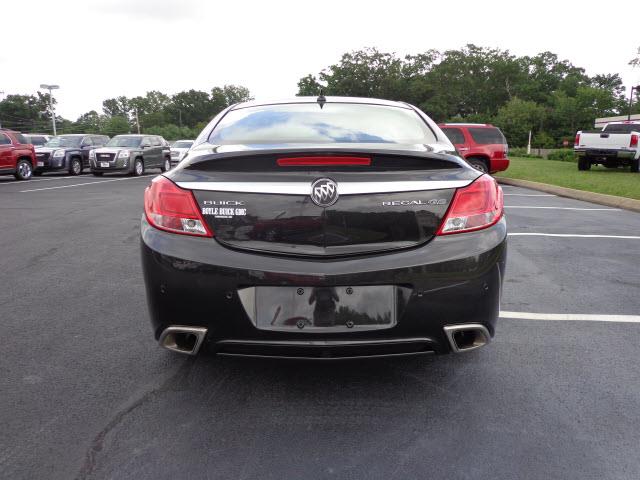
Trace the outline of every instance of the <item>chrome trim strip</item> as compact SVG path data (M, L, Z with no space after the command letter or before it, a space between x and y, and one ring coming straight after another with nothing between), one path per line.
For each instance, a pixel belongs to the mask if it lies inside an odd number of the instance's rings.
M378 340L242 340L230 339L217 341L216 345L262 346L273 347L346 347L388 345L396 345L420 343L428 344L432 345L435 341L431 338L425 337L410 337L406 338L394 338Z
M229 192L256 193L294 195L310 195L312 181L308 182L177 182L178 186L185 189L194 190ZM350 195L401 192L422 191L459 188L469 185L474 180L463 180L441 181L436 180L432 181L411 181L377 182L338 182L338 190L340 195Z

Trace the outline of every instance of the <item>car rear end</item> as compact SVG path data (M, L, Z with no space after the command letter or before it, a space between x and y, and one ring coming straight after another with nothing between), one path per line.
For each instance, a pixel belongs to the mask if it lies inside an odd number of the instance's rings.
M468 132L476 147L486 154L488 160L490 173L494 173L505 170L509 167L508 150L508 144L505 137L499 128L491 125L468 126Z
M502 191L491 177L481 174L452 153L453 148L439 129L422 113L404 104L388 103L374 105L345 99L314 100L296 99L300 103L232 107L208 126L179 167L153 180L145 194L145 214L142 220L142 259L150 313L156 339L167 349L194 354L204 345L222 354L328 358L472 350L487 343L494 334L506 255L506 226L502 213Z

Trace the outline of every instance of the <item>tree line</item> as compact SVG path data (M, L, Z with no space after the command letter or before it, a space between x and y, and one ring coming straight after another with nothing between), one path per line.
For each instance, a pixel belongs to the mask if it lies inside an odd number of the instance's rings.
M222 87L215 87L209 92L191 89L170 95L157 91L149 91L143 96L129 97L121 96L104 100L102 104L102 113L92 110L81 115L74 122L56 115L57 133L99 133L111 136L138 132L138 124L142 133L157 134L172 140L180 138L194 138L215 115L230 105L252 99L250 92L246 87L234 85L226 85ZM51 133L52 129L49 108L49 94L37 93L37 95L8 95L0 104L0 121L5 128L10 128L25 132Z
M423 53L401 57L372 48L345 53L338 63L329 66L316 75L309 74L298 81L298 95L315 95L321 89L328 95L364 96L403 101L416 105L437 121L492 123L500 127L512 146L523 146L527 143L529 131L533 133L533 146L552 148L562 144L563 140L572 141L577 130L593 128L595 118L626 113L627 105L622 80L618 74L587 75L584 70L550 52L543 52L533 56L515 56L507 50L480 47L470 44L460 49L443 51L429 50Z
M432 50L403 57L371 48L345 53L336 64L328 66L317 74L306 75L298 81L298 95L318 95L321 90L327 95L376 97L409 102L421 108L437 121L493 123L502 129L511 145L522 146L527 143L529 131L533 133L533 146L552 148L572 139L577 130L591 128L595 118L627 113L627 101L622 80L618 74L587 75L584 69L550 52L543 52L533 56L516 56L505 50L481 47L469 44L460 49L442 51ZM149 91L144 96L128 97L122 96L104 100L101 112L89 111L73 121L58 117L58 131L62 133L98 132L112 136L120 133L137 132L138 123L142 132L162 135L167 139L194 138L213 116L229 105L251 99L251 92L244 86L226 85L209 91L189 90L170 95L157 91ZM0 104L0 120L3 126L27 132L51 132L48 109L49 95L38 92L37 95L8 95ZM640 111L636 103L632 113Z

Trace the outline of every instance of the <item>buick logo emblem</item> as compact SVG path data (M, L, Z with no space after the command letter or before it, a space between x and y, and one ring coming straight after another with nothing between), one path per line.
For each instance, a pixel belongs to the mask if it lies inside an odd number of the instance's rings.
M327 207L333 205L339 198L337 183L328 178L322 178L313 182L311 186L311 192L310 197L315 204L321 207Z

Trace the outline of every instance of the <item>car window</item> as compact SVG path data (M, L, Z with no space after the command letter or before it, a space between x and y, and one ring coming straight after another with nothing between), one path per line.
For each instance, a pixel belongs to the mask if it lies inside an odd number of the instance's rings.
M151 141L149 137L144 137L140 145L144 147L145 146L149 146L151 145Z
M123 136L117 136L113 138L107 142L106 146L111 147L137 147L141 145L141 137L126 136L122 135Z
M0 145L10 145L11 143L11 142L10 138L6 135L2 133L0 133Z
M640 131L640 124L607 124L603 130L604 132L613 133L627 133L636 132Z
M453 144L465 144L465 138L463 132L458 128L443 128L442 130L449 139Z
M507 144L506 140L501 131L497 128L469 128L468 130L475 143L483 145L490 144Z
M28 142L35 146L41 146L45 144L46 142L46 138L42 136L33 136L29 135L31 136L25 136Z
M191 147L193 143L192 141L178 141L173 144L173 148L191 148Z
M88 146L92 146L93 144L92 138L90 137L85 137L82 142L83 145Z
M267 105L242 108L228 112L220 121L209 136L209 143L224 145L241 144L332 143L378 143L419 144L436 142L435 135L414 110L407 108L367 104L339 103L325 103L322 109L317 103Z
M162 143L161 142L159 138L160 137L151 137L151 144L154 146L161 146Z
M19 144L29 144L28 140L23 135L19 133L15 133L14 135L16 140Z

